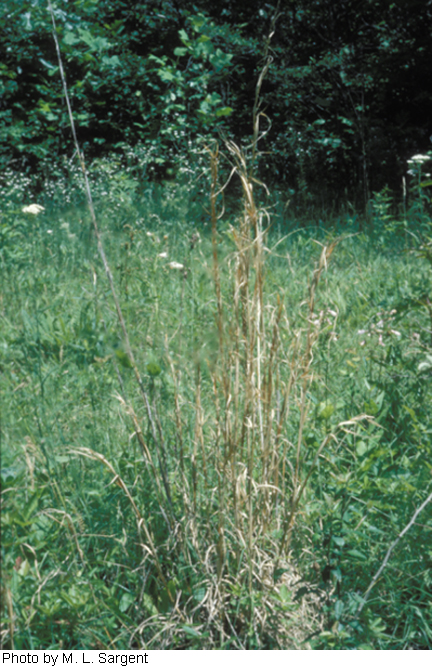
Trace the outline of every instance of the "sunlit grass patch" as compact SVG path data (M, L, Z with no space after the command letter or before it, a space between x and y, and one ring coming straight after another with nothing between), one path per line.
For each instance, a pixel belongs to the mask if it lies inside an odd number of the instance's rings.
M204 221L187 218L184 190L148 188L148 197L132 200L121 218L101 208L100 224L136 360L154 421L155 437L119 330L88 218L81 208L59 207L30 216L17 207L8 213L8 246L1 258L5 286L1 307L3 541L5 605L2 615L3 646L54 648L200 647L300 648L310 646L353 647L368 643L375 647L427 646L430 565L425 543L430 520L427 514L406 538L409 563L398 552L359 622L354 619L360 600L392 537L404 527L430 480L430 378L425 362L430 351L430 272L426 258L418 258L383 233L347 234L328 255L337 235L330 229L268 231L245 180L246 213L223 224L211 217L211 202L201 201ZM410 622L414 605L426 621L421 628ZM354 419L367 414L370 422Z

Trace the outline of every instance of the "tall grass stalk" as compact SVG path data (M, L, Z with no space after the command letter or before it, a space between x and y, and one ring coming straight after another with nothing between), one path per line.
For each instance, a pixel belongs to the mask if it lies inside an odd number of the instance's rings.
M270 63L268 38L264 66L258 79L253 114L253 137L249 162L242 148L228 140L225 146L232 162L232 176L239 178L242 190L243 213L228 229L234 245L230 258L221 260L217 209L225 188L219 185L218 171L221 158L217 146L210 149L210 208L217 345L217 358L196 358L191 376L195 378L193 431L187 438L184 433L190 407L181 396L182 376L179 369L191 361L171 356L166 345L168 365L174 382L172 414L175 427L175 446L165 436L167 422L156 396L147 393L136 361L96 219L86 168L77 140L51 5L49 2L62 81L98 249L110 287L126 350L145 409L153 445L148 444L131 400L120 394L120 401L132 421L142 453L144 469L154 491L160 512L148 516L111 461L91 448L71 448L70 453L101 462L124 493L136 517L144 564L150 556L158 587L170 601L170 614L163 619L167 636L173 633L176 621L196 625L207 633L209 646L225 646L233 636L238 647L262 647L270 639L278 646L293 642L292 624L300 641L311 627L312 608L299 612L299 605L288 610L279 590L295 580L295 566L290 560L292 535L296 525L302 496L321 453L337 435L328 433L305 471L307 455L303 434L310 418L309 392L313 379L313 352L321 330L322 314L316 312L317 289L337 241L324 246L312 275L308 298L298 308L305 326L293 328L299 313L287 313L282 295L270 295L266 287L266 240L269 215L256 204L254 188L262 186L253 175L258 148L261 86ZM162 517L166 524L166 537L158 543L154 536ZM135 631L144 644L148 642L150 621ZM199 601L194 593L197 585L206 593ZM352 428L355 421L340 424L337 429Z
M84 156L80 149L76 132L74 119L68 93L68 89L63 67L61 53L57 35L54 14L50 0L47 0L53 26L53 36L56 48L60 72L73 138L83 177L87 201L99 252L109 284L123 338L125 349L131 364L147 413L153 439L158 452L159 468L170 511L169 516L173 515L170 489L165 469L166 455L162 432L158 427L157 420L154 414L136 363L124 317L115 286L113 277L104 248L95 212Z

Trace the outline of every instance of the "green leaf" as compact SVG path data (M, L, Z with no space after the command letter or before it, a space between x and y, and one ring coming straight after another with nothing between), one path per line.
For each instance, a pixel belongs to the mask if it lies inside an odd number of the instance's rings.
M144 609L148 614L149 616L153 616L158 614L158 611L152 598L149 594L145 593L144 594L142 600L142 605Z
M340 619L343 613L344 608L344 604L343 601L339 600L337 600L335 604L335 611L334 609L335 614L335 618L338 620Z
M116 350L115 354L117 359L121 365L125 368L133 368L133 366L128 355L124 351L120 350Z
M186 46L190 46L190 39L188 35L183 28L178 33L181 40Z
M126 612L131 605L135 602L136 597L132 594L128 592L125 592L122 596L120 600L119 608L122 613Z
M21 577L25 577L29 574L30 570L30 566L29 562L25 559L21 564L18 571L19 575L23 576Z
M162 370L160 366L155 362L149 362L146 367L148 373L153 377L159 376Z
M171 608L176 598L177 581L175 579L169 581L166 586L161 592L160 597L160 604L159 606L161 611L166 612Z
M354 549L350 550L348 550L347 553L348 554L359 559L363 561L367 560L367 557L363 553L358 550Z
M319 405L319 412L318 414L319 418L323 419L325 420L330 418L333 414L335 410L335 407L331 404L326 404L322 403L320 404Z
M176 77L172 70L167 68L163 68L165 69L159 69L158 72L159 75L162 80L162 81L169 82L175 81Z
M39 58L40 62L48 69L50 70L57 69L56 67L49 62L42 58Z
M220 109L219 108L216 112L216 115L217 117L228 116L233 112L233 108L231 107L224 107Z
M36 510L38 506L39 500L43 490L40 489L34 493L25 507L23 511L23 516L26 522L28 522Z
M365 412L369 414L374 416L375 415L379 412L379 408L375 401L371 398L370 400L364 403L364 408Z
M206 21L206 18L201 14L193 16L192 17L191 15L190 20L194 30L197 32L199 32L201 28L205 25Z
M62 464L68 463L70 461L70 457L69 457L66 455L55 455L55 459L57 463Z
M64 43L68 45L74 45L78 43L80 41L78 37L72 32L66 32L63 38Z
M204 598L206 594L206 589L203 587L201 587L193 591L193 597L197 602L201 602Z
M185 634L192 638L200 638L201 634L198 630L191 626L185 625L181 627Z
M411 408L409 406L403 405L403 408L407 411L414 422L417 422L417 417L415 411Z
M118 67L122 64L118 56L114 55L115 56L103 56L102 61L103 64L109 67Z
M367 452L368 448L365 442L361 440L356 443L356 449L357 455L361 457L362 456Z
M284 584L282 584L279 590L279 594L282 601L285 602L289 602L291 599L291 593L287 586Z

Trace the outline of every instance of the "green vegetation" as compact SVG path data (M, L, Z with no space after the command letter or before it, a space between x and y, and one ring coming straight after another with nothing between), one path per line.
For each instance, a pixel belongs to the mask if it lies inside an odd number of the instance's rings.
M132 4L123 0L52 0L55 19L80 142L88 160L115 152L120 156L132 146L140 151L141 178L174 178L199 135L217 136L218 129L245 143L250 135L255 83L263 67L264 46L275 11L279 14L270 52L272 62L263 84L262 129L270 129L262 141L260 165L267 181L277 181L292 197L294 207L346 208L348 203L364 210L372 192L379 192L388 184L400 202L407 158L429 150L432 131L432 91L429 84L432 55L432 6L424 0L369 0L361 5L355 0L301 0L277 3L259 0L249 5L232 0L194 0L193 4L166 0L145 0ZM0 9L1 40L0 47L0 169L12 167L21 173L38 170L40 180L53 176L53 157L61 174L61 160L74 152L61 85L46 0L3 0Z
M260 41L233 2L215 2L222 19L181 11L167 3L161 20L157 1L135 31L126 2L70 1L67 13L54 5L55 34L73 76L70 92L79 134L87 127L88 170L78 143L66 139L65 82L53 59L46 59L49 32L42 4L35 0L25 15L8 0L9 17L20 16L33 38L25 40L11 21L7 31L8 56L2 66L11 107L0 114L12 153L4 157L1 180L0 265L3 290L0 303L2 546L1 643L13 649L432 649L432 316L431 153L411 154L399 203L388 186L371 194L374 119L385 116L384 104L371 111L365 97L392 83L378 58L362 52L362 41L379 32L391 64L405 53L402 41L412 31L421 46L423 33L415 17L396 30L393 13L406 12L405 4L368 3L369 19L385 16L381 23L363 21L364 33L354 40L357 14L347 2L347 29L337 28L328 2L282 15L262 8L258 16L270 22L269 39ZM299 90L319 84L329 101L314 101L329 117L311 120L292 87L300 77ZM271 100L275 80L291 113L292 128L279 120L284 105L271 108L277 131L262 132L268 118L262 97ZM25 75L18 95L13 59L30 60L36 51L54 84L41 83L39 65ZM309 64L283 76L283 44L295 30L299 61L309 56ZM310 36L324 17L332 26L327 42L341 49L313 61L320 49ZM231 65L240 52L250 56L241 73L247 83L228 96ZM336 131L328 128L341 95L348 108ZM298 161L291 185L279 170L286 156ZM138 69L151 96L128 88ZM259 64L251 105L245 103L250 77ZM137 42L154 37L151 54L138 54ZM112 119L98 114L112 94ZM319 164L328 170L328 178L310 179ZM162 18L170 28L163 44L159 29ZM339 42L349 35L356 43L350 51ZM252 119L252 132L243 130L246 111ZM342 203L324 210L336 192ZM335 67L342 85L331 88ZM353 204L360 192L362 216ZM382 148L383 184L388 184ZM340 169L349 174L343 190ZM271 175L268 189L259 179Z
M432 565L430 504L396 547L359 617L361 600L389 547L430 492L432 467L431 410L431 272L426 235L423 252L409 231L421 229L418 207L407 213L406 222L389 216L383 198L376 200L374 229L357 234L350 219L297 230L287 219L277 198L265 200L274 227L265 234L263 209L256 209L245 177L246 210L229 209L212 238L212 201L199 200L195 178L188 187L147 185L130 192L128 173L107 162L97 165L96 210L142 386L138 386L121 334L86 208L69 203L70 191L47 184L43 211L22 213L28 184L16 182L2 193L2 340L1 349L3 532L3 647L24 648L164 647L169 648L289 648L306 646L336 648L430 648L432 644Z

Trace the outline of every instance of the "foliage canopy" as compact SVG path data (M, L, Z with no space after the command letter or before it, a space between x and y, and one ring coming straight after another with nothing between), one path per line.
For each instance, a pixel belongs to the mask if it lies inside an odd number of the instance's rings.
M432 7L426 0L371 0L367 2L316 0L282 3L272 44L272 66L264 85L265 113L272 126L263 141L262 169L266 176L293 189L299 201L329 193L327 204L341 196L363 206L373 192L388 186L399 189L408 156L428 150L432 133L432 88L429 65L432 60ZM197 136L211 137L222 131L237 139L249 133L256 77L262 65L263 40L275 7L259 1L247 6L225 0L210 3L198 0L191 6L165 0L148 0L131 4L122 0L73 0L54 4L60 42L66 62L66 73L83 147L89 158L121 150L123 145L141 146L147 158L141 161L143 177L173 178L182 159L192 155ZM73 153L58 72L46 0L5 0L1 7L2 41L0 48L1 99L0 103L1 165L12 165L17 170L33 170L65 152Z

